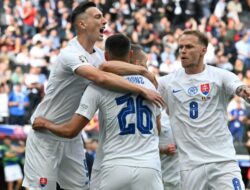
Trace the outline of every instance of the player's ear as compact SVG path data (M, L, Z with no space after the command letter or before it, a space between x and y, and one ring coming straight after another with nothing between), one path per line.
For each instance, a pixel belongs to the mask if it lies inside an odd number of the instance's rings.
M108 52L106 51L104 52L105 60L108 61L109 61L110 57Z
M84 30L86 29L86 24L82 21L78 21L77 23L78 27Z
M207 48L206 47L202 47L202 54L205 55L207 51Z

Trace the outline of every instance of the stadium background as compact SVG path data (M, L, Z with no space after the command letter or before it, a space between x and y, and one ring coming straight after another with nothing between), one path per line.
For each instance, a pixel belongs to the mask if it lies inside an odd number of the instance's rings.
M114 33L120 32L126 34L132 42L140 44L148 55L148 69L158 77L172 72L180 67L177 43L178 37L184 29L198 29L208 35L209 41L208 51L205 57L206 63L229 70L237 74L246 85L250 85L250 0L105 0L93 0L103 12L108 22L105 33L106 37ZM42 99L50 71L61 48L65 47L68 41L73 38L74 32L69 21L71 10L82 0L30 0L0 0L0 137L1 141L0 148L4 145L3 141L7 135L11 137L13 145L19 147L24 147L26 136L30 128L29 118L37 105ZM233 97L228 107L229 127L234 137L234 142L246 185L249 187L250 171L249 155L250 145L250 106L237 97ZM83 132L83 136L86 140L86 147L90 156L93 160L96 141L98 130L98 120L96 116ZM2 172L3 166L3 156L0 152L1 168L0 190L4 189L4 180ZM24 161L24 153L17 153L21 166ZM97 43L102 48L103 42Z

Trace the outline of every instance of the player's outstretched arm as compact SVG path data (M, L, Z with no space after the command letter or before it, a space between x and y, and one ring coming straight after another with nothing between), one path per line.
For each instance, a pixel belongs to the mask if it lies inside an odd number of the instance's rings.
M236 94L241 97L248 103L250 103L250 87L249 87L245 85L241 85L243 86L239 86L236 90Z
M143 75L148 72L146 68L144 67L121 61L108 61L106 62L101 64L99 67L100 70L113 73L119 75L132 75L136 74Z
M61 124L58 124L58 125L42 117L37 117L34 122L33 121L32 128L35 130L46 129L50 131L56 135L61 137L68 138L72 138L78 135L83 128L88 124L89 120L83 116L78 114L74 114L72 118L69 122Z
M133 84L121 77L112 73L101 71L92 66L81 66L76 69L76 73L80 76L84 77L98 85L111 90L119 92L130 92L140 94L145 98L150 101L159 106L161 105L164 106L164 102L160 94L152 90L147 89L141 86Z
M143 66L132 64L120 61L109 61L100 65L99 69L106 72L110 72L119 75L142 75L147 78L156 86L157 86L157 82L153 74L147 70L147 68Z

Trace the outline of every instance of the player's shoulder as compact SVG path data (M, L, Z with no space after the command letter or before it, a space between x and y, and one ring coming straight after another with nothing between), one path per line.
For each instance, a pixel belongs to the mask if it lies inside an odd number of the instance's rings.
M58 57L63 59L66 60L70 60L79 59L82 55L82 58L86 57L87 52L86 51L85 52L83 48L79 48L79 44L76 43L78 43L76 39L77 38L73 38L73 39L69 41L67 46L65 48L61 49L60 53L59 53Z
M174 81L179 80L185 75L183 75L184 73L184 69L182 68L180 68L175 71L169 74L162 76L157 79L158 83L163 83L167 82L168 83L174 80Z
M141 75L127 75L123 77L131 83L146 87L147 88L154 90L156 89L152 82L147 78Z
M227 76L229 76L236 75L230 71L229 71L225 69L220 68L215 66L210 65L206 65L207 68L209 73L210 73L214 76L213 77L217 78Z

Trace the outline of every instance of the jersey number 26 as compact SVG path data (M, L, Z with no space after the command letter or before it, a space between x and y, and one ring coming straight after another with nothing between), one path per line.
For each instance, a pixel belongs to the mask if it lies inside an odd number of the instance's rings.
M120 130L120 135L135 134L135 128L136 128L143 134L151 134L150 130L153 128L152 117L152 112L148 106L147 105L143 105L143 102L144 98L140 95L135 98L134 98L129 94L116 98L116 102L118 106L122 104L127 103L127 107L125 107L119 112L118 117L119 124ZM126 117L129 117L133 115L131 114L136 114L136 123L131 123L127 124L126 119ZM145 121L146 121L144 126L143 121L143 120L146 116Z

